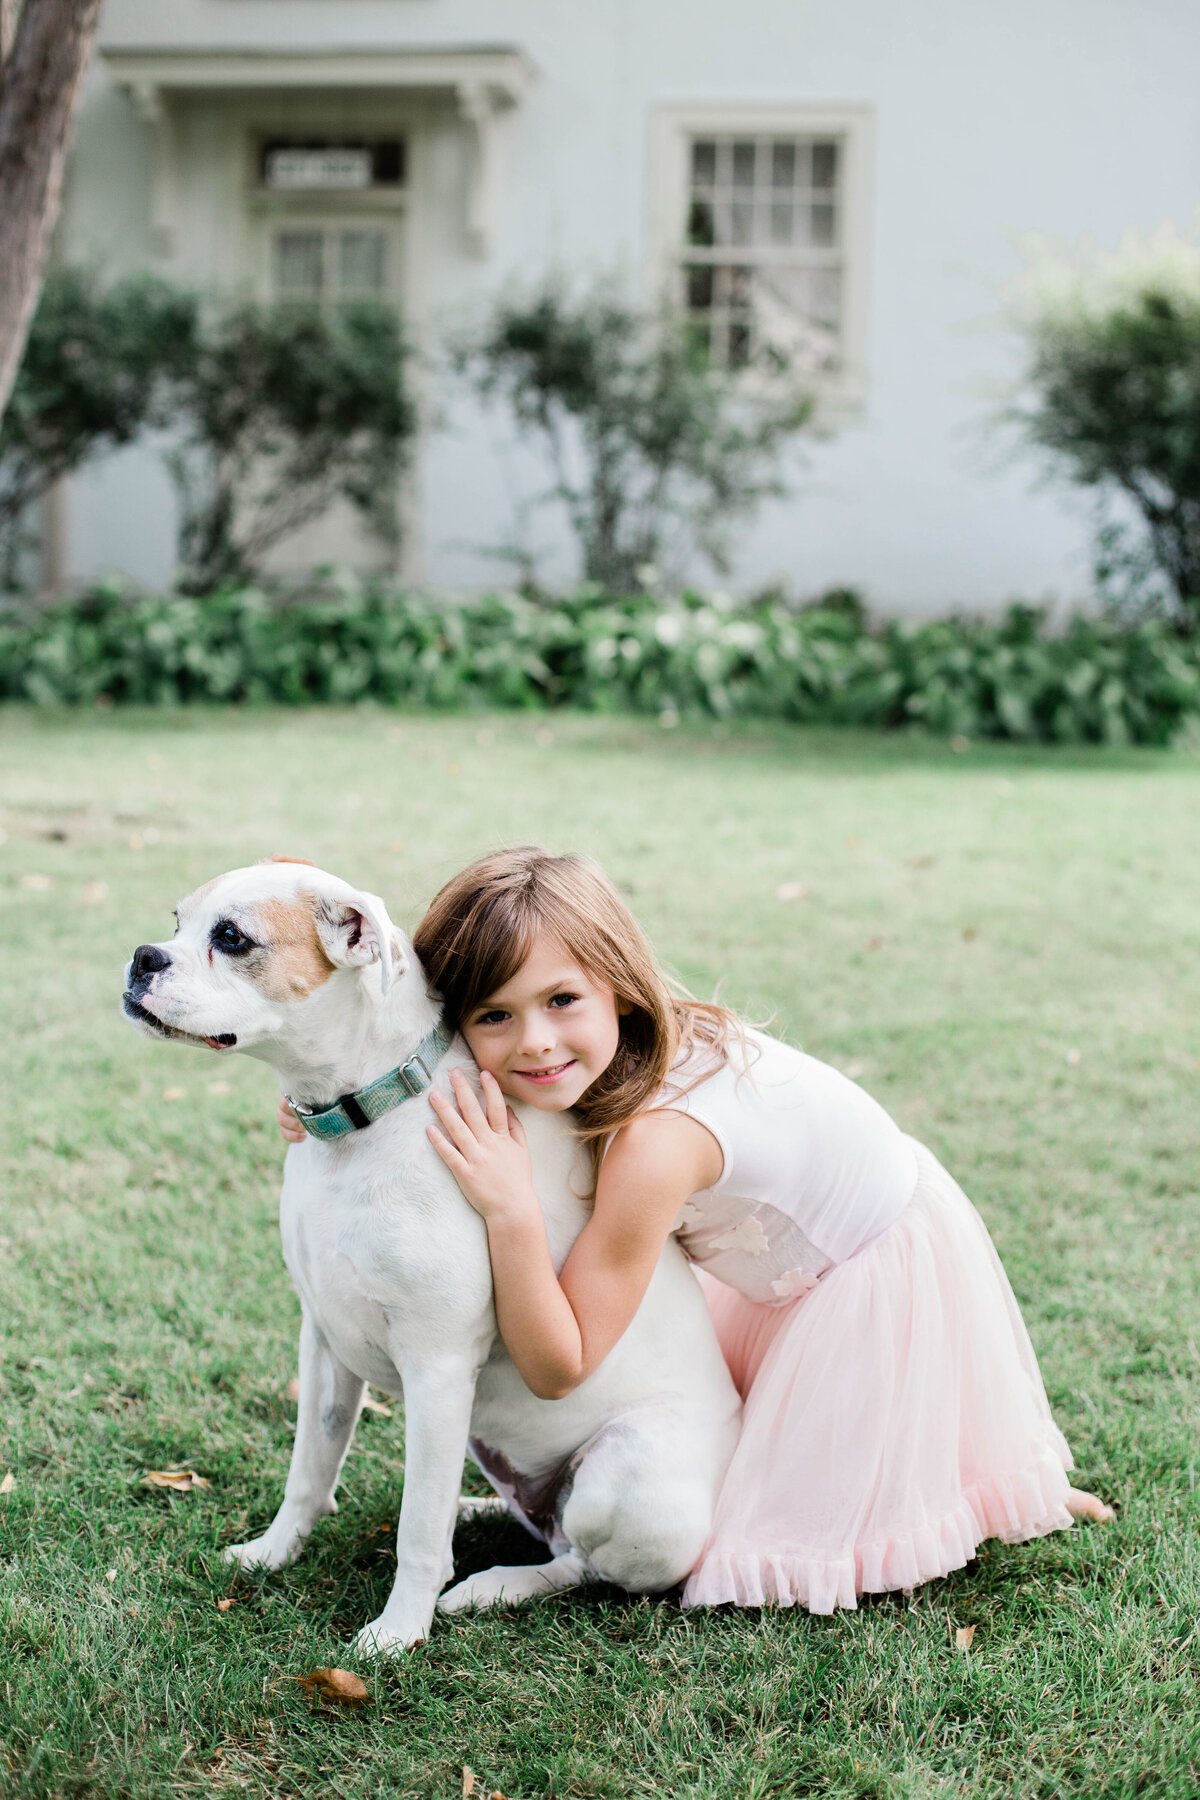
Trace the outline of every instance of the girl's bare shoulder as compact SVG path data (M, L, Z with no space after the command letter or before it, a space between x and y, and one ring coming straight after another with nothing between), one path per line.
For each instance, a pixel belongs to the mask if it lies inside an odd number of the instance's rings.
M711 1185L719 1178L723 1160L719 1145L706 1127L683 1112L664 1108L641 1112L616 1132L603 1166L612 1173L681 1188L690 1193Z

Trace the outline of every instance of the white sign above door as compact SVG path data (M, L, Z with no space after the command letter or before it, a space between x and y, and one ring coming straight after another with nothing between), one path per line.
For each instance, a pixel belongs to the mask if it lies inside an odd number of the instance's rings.
M372 152L366 148L318 148L282 147L269 150L265 160L265 184L271 188L302 189L359 189L371 186L373 171Z

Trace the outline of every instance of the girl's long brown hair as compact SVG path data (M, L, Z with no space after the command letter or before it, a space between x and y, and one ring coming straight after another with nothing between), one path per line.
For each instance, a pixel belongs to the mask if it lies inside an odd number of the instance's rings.
M742 1037L741 1021L725 1007L701 1002L675 990L636 920L601 867L589 858L528 846L491 853L466 867L438 892L414 935L414 946L431 986L441 995L449 1027L457 1031L477 1007L515 976L541 934L557 939L580 967L612 988L619 1005L619 1046L612 1061L576 1104L575 1112L596 1172L608 1138L643 1110L667 1080L682 1051L707 1047L715 1064L724 1059L730 1035Z

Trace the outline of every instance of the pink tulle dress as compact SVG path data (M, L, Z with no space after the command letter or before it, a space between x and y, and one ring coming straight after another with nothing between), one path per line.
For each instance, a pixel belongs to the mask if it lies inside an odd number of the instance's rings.
M967 1197L926 1148L906 1135L872 1099L836 1069L750 1029L744 1050L735 1042L724 1065L691 1058L676 1070L655 1104L686 1113L708 1128L725 1156L721 1179L686 1203L674 1229L698 1269L728 1364L745 1403L741 1437L719 1498L711 1537L684 1590L684 1605L801 1605L818 1614L855 1605L860 1594L912 1587L964 1565L989 1535L1016 1542L1068 1527L1069 1449L1051 1416L1032 1346L988 1231Z

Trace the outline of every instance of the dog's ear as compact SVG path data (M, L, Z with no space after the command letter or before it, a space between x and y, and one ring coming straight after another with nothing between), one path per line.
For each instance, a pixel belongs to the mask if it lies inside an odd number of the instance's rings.
M405 969L407 960L400 935L390 919L383 901L379 897L361 891L347 889L343 894L315 895L315 914L317 931L326 954L334 965L340 967L361 967L380 962L381 986L385 991L394 977Z

